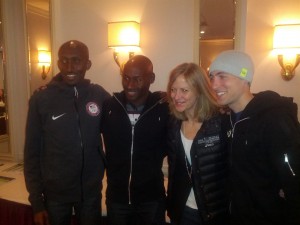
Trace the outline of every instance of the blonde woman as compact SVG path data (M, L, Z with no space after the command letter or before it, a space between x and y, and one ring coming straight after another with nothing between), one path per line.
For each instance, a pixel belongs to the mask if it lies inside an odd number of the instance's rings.
M173 117L169 130L168 140L171 150L168 155L169 165L168 204L168 215L173 225L227 225L228 202L226 186L227 186L227 163L226 140L222 137L221 126L221 118L218 112L219 109L208 78L204 71L197 65L193 63L183 63L174 68L170 73L167 94L171 113Z

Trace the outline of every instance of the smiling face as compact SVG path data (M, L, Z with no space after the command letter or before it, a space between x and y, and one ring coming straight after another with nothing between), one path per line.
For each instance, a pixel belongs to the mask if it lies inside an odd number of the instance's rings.
M60 70L62 77L63 80L66 84L74 86L84 79L85 74L88 69L90 69L91 65L91 61L89 59L88 50L86 46L82 43L77 41L71 41L62 45L60 49L58 54L59 58L58 63L58 67Z
M128 102L136 106L138 106L144 104L148 95L149 91L150 84L154 81L152 74L148 74L144 71L139 68L133 67L127 67L129 68L125 69L122 77L122 83L126 98Z
M184 76L185 75L179 75L175 80L171 86L170 92L170 96L174 105L175 109L179 112L183 112L187 115L191 115L193 118L197 99L195 92L192 87L188 84Z
M230 74L220 71L215 71L210 74L211 85L217 96L217 100L220 105L224 106L228 105L228 107L232 109L235 112L239 112L243 110L245 105L245 96L246 96L250 93L249 89L249 85L248 82Z
M122 73L122 84L127 101L135 106L139 106L144 104L147 98L149 93L149 89L150 85L154 82L155 78L155 74L153 72L153 66L151 61L146 57L141 55L137 55L132 58L125 64L124 69Z

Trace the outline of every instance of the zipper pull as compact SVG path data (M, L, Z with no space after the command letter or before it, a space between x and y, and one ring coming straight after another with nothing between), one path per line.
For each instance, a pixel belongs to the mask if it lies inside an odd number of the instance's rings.
M78 91L76 87L74 85L74 95L78 100Z
M285 158L285 162L287 163L292 174L294 177L296 175L293 170L291 166L290 165L289 160L288 162L288 157L287 153L284 154Z

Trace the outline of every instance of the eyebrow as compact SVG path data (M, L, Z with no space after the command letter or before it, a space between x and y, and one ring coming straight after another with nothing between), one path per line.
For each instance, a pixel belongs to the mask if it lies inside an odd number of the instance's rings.
M225 72L223 71L219 71L214 75L218 75L225 74Z

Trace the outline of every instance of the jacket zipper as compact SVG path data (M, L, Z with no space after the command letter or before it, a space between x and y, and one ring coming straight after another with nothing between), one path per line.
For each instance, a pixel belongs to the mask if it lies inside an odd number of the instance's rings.
M135 124L134 126L133 124L131 129L132 135L131 143L130 158L130 170L128 186L128 190L129 204L131 204L131 193L130 188L131 190L132 171L133 165L133 157L134 139L134 132L135 126L141 118L151 110L157 105L159 104L161 100L160 100L157 102L151 107L142 114L140 115ZM125 108L120 100L114 95L113 97L116 99L124 110L128 118L130 122L130 119L127 112L126 108ZM160 118L159 119L160 121Z
M285 158L285 162L287 163L292 174L294 177L296 175L293 170L289 162L287 153L284 154Z
M231 116L231 113L230 116L230 121L232 129L231 134L232 141L231 142L230 151L230 155L232 155L232 151L233 139L236 125L241 122L245 120L251 119L249 118L251 117L247 117L242 119L238 121L233 124ZM232 211L232 200L230 200L229 203L229 212L231 215ZM232 166L232 160L230 156L230 166Z
M230 117L230 121L232 128L232 132L231 135L233 140L234 135L235 127L238 123L242 122L242 121L250 119L250 117L247 117L242 119L238 121L233 124L232 121L231 114Z
M130 190L131 184L132 173L133 159L132 161L133 157L133 151L134 135L134 127L136 126L132 125L132 130L131 128L132 136L131 144L130 159L130 170L129 179L128 192L129 200L129 204L131 204L131 194Z
M232 119L230 114L230 120L231 126L232 128L230 136L231 135L232 142L231 140L230 151L230 155L232 155L232 151L233 139L236 125L241 122L247 120L251 118L249 117L247 117L242 119L238 121L233 124ZM230 157L230 165L232 165L232 161ZM246 142L247 144L247 139Z
M79 113L78 104L77 106L78 96L79 98L78 93L78 91L76 87L74 85L74 103L76 111L77 117L78 127L78 131L80 139L80 143L82 150L83 148L82 135L80 127L81 127L80 124Z
M80 140L80 144L82 152L82 159L81 172L80 176L81 192L81 198L83 201L83 183L82 176L83 178L84 161L84 153L82 137L80 121L79 115L79 111L77 103L78 99L78 91L76 87L74 85L74 104L76 112L77 121L78 125L78 132Z

